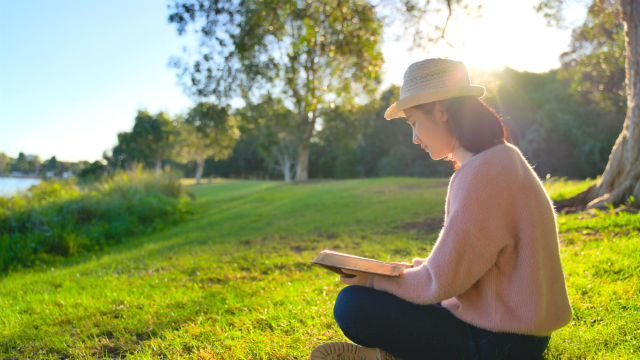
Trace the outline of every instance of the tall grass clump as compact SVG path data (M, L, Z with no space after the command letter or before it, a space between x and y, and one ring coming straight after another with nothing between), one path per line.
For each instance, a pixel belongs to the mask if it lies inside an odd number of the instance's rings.
M139 170L132 172L120 172L95 182L81 183L74 179L44 181L23 193L6 198L0 197L0 272L5 272L16 266L28 267L40 262L78 255L100 249L110 244L123 242L126 237L151 232L180 221L192 212L186 191L177 178L170 175L153 175Z

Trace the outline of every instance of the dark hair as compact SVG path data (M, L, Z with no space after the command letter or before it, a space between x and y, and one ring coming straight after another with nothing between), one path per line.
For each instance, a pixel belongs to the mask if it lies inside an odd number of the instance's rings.
M475 154L491 148L495 145L507 142L508 134L504 125L498 114L487 104L482 100L474 96L461 96L417 105L410 108L425 112L429 115L433 113L434 107L436 102L440 102L447 113L449 121L448 125L462 147ZM454 170L458 169L461 165L456 160L448 156L445 160L450 161L454 161Z

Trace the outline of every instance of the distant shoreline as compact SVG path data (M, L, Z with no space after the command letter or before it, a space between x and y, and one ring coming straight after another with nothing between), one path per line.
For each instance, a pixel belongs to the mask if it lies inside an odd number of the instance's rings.
M10 176L0 175L0 179L37 179L41 180L41 178L36 176L26 175L28 176Z

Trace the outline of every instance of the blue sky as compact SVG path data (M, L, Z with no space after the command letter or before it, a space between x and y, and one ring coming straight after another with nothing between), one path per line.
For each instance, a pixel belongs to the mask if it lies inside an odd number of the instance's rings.
M144 108L154 111L163 109L174 113L189 105L190 101L176 84L176 74L167 65L170 56L181 54L182 41L166 20L168 12L164 1L153 0L119 1L2 1L0 7L0 132L0 150L14 157L20 151L37 154L43 159L55 155L61 160L96 159L101 157L102 151L114 145L117 132L130 129L137 109Z
M144 107L152 112L165 110L173 114L185 110L192 103L177 84L175 71L167 66L169 57L182 54L182 46L190 44L188 40L177 36L175 28L167 22L167 2L162 0L58 1L33 1L0 1L0 150L15 158L20 151L38 155L44 160L54 155L60 160L71 161L100 159L103 151L115 145L117 132L131 129L136 111ZM486 17L481 20L461 19L450 23L451 38L462 46L455 50L442 47L410 54L405 51L406 43L385 43L383 47L386 61L384 87L391 83L400 84L404 70L410 63L427 57L446 56L463 60L471 67L496 68L503 64L519 70L541 72L558 66L558 54L567 48L570 32L545 27L542 16L530 10L535 1L527 0L519 1L501 0L485 4ZM483 47L474 47L468 44L481 43L483 38L495 40ZM524 24L527 31L503 31Z

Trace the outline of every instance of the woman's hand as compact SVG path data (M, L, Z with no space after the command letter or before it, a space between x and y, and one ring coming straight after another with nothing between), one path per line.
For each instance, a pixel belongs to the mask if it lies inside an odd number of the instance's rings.
M424 263L428 259L424 258L415 258L412 260L413 266L413 267L417 267Z
M391 262L391 264L395 264L403 266L402 270L401 275L404 273L404 269L413 267L414 265L404 262Z
M356 285L367 286L369 282L371 276L370 274L358 271L341 269L341 271L347 274L354 275L353 277L347 277L343 275L340 276L340 280L344 283L350 285Z

